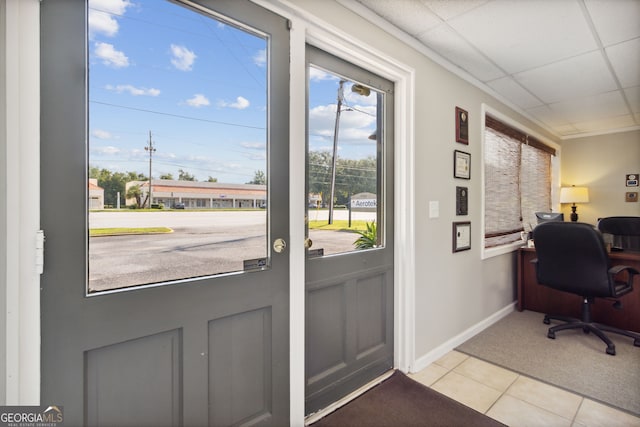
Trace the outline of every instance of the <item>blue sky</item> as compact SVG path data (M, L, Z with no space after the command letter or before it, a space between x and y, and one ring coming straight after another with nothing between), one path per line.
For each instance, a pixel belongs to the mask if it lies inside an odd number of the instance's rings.
M219 182L242 183L250 181L257 170L266 171L266 93L267 87L266 40L170 2L154 0L89 0L89 165L116 171L133 171L148 174L149 156L145 148L148 144L150 132L156 150L153 157L153 177L171 173L176 179L180 168L202 181L214 176ZM339 156L351 158L375 156L375 142L367 138L375 129L375 93L366 98L352 93L348 82L345 86L345 103L341 115ZM312 150L331 150L335 121L338 78L318 70L312 70L310 94L310 146Z

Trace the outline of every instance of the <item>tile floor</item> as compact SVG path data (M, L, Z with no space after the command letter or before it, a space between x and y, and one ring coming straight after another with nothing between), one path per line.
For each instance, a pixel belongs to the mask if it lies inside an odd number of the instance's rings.
M623 427L640 426L640 419L630 414L516 373L456 351L452 351L420 372L409 375L413 379L474 409L511 427L562 427Z

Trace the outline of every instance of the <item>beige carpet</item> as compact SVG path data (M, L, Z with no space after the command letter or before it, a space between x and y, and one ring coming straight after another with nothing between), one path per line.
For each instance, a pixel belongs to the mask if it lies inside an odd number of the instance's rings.
M549 326L543 323L544 314L528 311L519 312L515 311L457 348L461 352L592 399L614 406L640 416L640 347L635 347L631 338L611 333L607 334L616 346L616 356L610 356L605 353L606 345L598 338L592 334L585 334L580 330L569 330L557 332L555 341L546 337L548 328L559 323L554 321Z

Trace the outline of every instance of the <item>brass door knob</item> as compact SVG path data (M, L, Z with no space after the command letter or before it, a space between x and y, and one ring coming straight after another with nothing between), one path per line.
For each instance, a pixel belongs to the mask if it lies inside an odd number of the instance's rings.
M277 238L274 242L273 244L273 248L276 253L281 253L285 250L287 245L286 244L285 240L281 238Z

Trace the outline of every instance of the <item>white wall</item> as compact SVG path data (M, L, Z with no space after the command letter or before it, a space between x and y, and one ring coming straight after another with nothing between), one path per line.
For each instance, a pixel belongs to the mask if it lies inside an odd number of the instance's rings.
M596 224L598 218L610 216L640 216L640 202L625 202L625 193L629 191L640 192L640 187L625 187L625 175L640 173L640 131L629 131L631 132L618 133L567 140L562 142L562 148L563 158L561 166L562 186L576 185L588 187L590 200L588 204L579 204L577 210L579 221ZM565 219L571 213L570 205L563 205L562 209L565 214Z
M415 358L420 359L510 304L515 300L515 255L509 254L481 261L480 249L482 240L481 219L481 104L483 103L555 142L554 137L491 96L448 71L413 48L384 32L341 4L328 1L297 0L290 2L351 37L362 42L363 50L375 50L415 69L415 213ZM452 221L472 221L472 249L464 252L452 253ZM453 179L453 152L456 148L472 154L471 181ZM470 141L469 146L455 143L455 106L468 110L470 119ZM469 186L469 216L455 216L455 185ZM433 220L428 217L429 201L438 201L441 215ZM397 147L404 141L395 141Z

